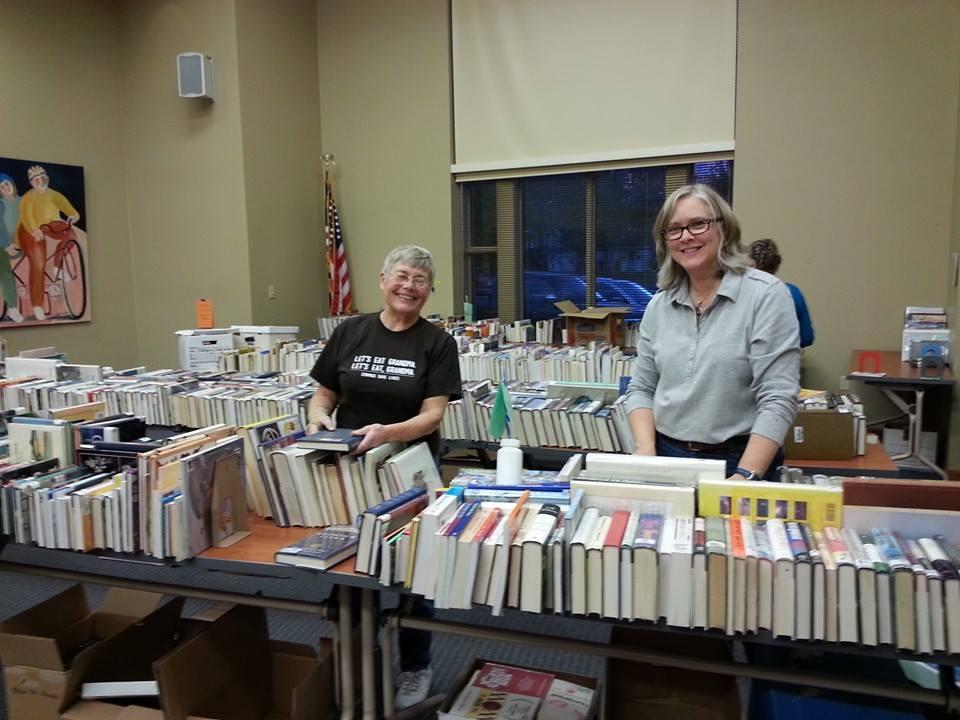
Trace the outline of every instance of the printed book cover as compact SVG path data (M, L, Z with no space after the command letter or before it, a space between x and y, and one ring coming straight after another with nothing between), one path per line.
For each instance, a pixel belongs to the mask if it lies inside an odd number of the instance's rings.
M275 555L275 561L279 563L325 570L356 554L359 537L359 528L353 525L331 525L304 539L280 550Z
M339 428L334 430L324 430L305 436L298 441L298 445L315 449L337 452L350 452L361 442L362 436L353 435L353 429Z

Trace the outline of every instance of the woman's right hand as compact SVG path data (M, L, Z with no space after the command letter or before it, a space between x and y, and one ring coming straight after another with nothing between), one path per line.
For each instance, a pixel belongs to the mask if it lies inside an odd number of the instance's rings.
M326 415L316 417L307 425L306 432L308 435L318 432L322 429L329 430L335 430L333 419Z

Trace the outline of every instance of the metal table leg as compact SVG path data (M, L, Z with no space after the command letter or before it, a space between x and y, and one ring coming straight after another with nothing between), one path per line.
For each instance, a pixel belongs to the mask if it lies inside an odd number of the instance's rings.
M375 720L377 712L375 666L375 646L376 642L375 631L377 607L374 591L369 589L361 589L361 633L362 695L363 715L364 720Z
M340 670L341 720L353 720L355 708L355 699L353 668L353 642L351 590L349 586L341 585L338 589L339 596Z

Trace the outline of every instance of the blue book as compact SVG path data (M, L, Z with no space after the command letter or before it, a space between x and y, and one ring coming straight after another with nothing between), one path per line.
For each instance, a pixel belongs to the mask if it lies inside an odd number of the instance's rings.
M422 487L413 487L366 510L357 517L362 520L365 516L369 516L373 519L380 515L386 514L410 501L418 496L426 494L426 489Z
M363 436L353 435L353 429L339 428L334 430L323 430L305 436L297 442L300 447L336 452L350 452L362 442Z
M275 562L324 571L356 554L359 540L359 529L350 525L330 525L319 532L280 550L275 553Z

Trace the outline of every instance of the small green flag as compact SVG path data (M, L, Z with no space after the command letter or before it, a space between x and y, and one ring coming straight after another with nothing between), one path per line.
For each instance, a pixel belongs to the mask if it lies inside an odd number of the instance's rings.
M506 434L509 438L512 404L511 399L505 382L501 382L498 386L497 393L488 426L488 432L492 438L499 439Z

